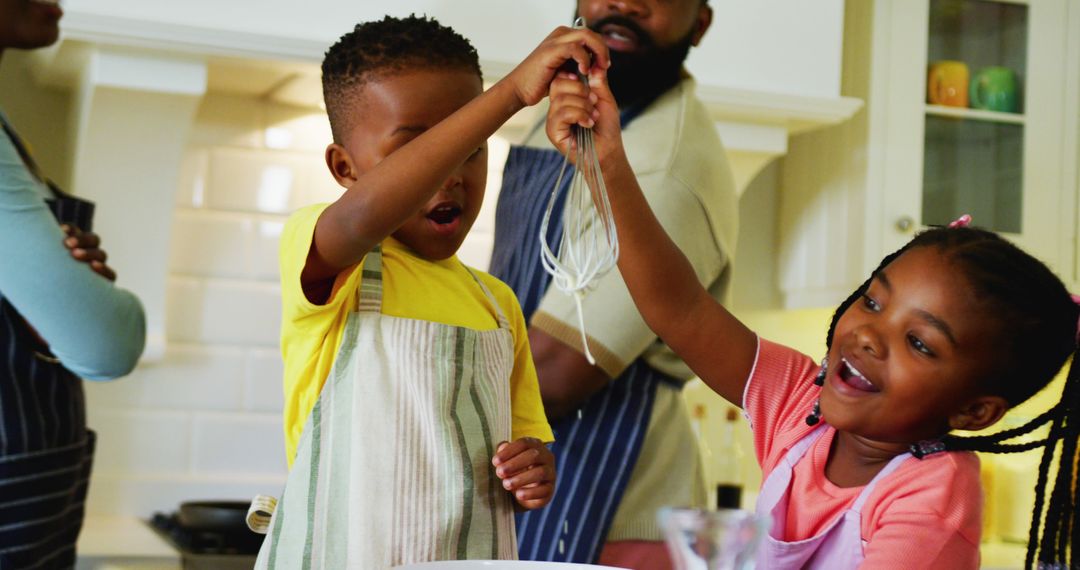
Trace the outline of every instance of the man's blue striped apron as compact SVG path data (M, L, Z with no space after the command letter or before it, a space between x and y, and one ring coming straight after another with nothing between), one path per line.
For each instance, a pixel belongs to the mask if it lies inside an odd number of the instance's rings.
M94 449L94 434L86 428L85 407L82 380L61 365L17 311L0 293L0 570L73 568L75 563L75 543L82 526L84 505ZM50 184L54 197L46 201L58 223L68 223L90 232L93 218L93 204L61 192ZM23 145L5 123L4 130L14 142L32 173L37 171Z
M649 423L658 385L665 381L681 387L681 383L654 370L639 358L614 380L583 404L579 412L550 422L556 439L552 449L557 461L558 481L554 498L546 508L517 515L519 556L524 560L595 563L639 455ZM539 234L541 220L564 159L557 150L513 146L508 156L497 206L494 246L490 272L508 284L518 296L526 320L530 320L552 280L541 266ZM546 238L556 252L562 230L562 212L572 177L566 176L560 189ZM648 104L622 112L623 128Z

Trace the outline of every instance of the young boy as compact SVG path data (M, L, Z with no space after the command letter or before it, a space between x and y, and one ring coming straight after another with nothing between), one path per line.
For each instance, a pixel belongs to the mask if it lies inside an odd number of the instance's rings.
M334 203L301 209L288 222L281 241L283 313L282 348L285 364L285 431L291 470L256 567L384 568L410 562L465 558L512 559L516 557L511 498L522 510L543 507L554 493L554 460L544 443L553 439L543 411L522 313L510 288L492 277L462 265L454 255L480 210L486 177L486 139L517 110L540 101L560 64L572 57L585 72L591 51L604 51L598 40L576 31L558 29L508 76L483 94L477 54L463 37L427 18L388 19L360 25L329 49L323 64L324 96L334 138L325 155L330 172L347 191Z

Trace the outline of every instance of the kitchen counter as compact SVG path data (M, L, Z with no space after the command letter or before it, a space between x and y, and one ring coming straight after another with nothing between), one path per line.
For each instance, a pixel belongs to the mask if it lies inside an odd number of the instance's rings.
M78 556L76 570L181 570L180 554L147 525L145 521L132 517L87 517L77 545ZM982 570L1008 570L1022 568L1026 548L1023 544L996 542L982 544Z
M76 570L180 570L181 566L180 554L143 521L134 517L114 517L92 516L86 518L78 541Z

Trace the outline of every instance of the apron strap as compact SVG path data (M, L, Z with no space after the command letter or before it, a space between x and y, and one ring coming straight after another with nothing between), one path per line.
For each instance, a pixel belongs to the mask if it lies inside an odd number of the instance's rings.
M822 423L794 444L789 450L782 461L786 464L793 468L796 463L803 457L810 448L825 432L828 424Z
M876 486L877 483L882 480L894 471L906 460L912 456L911 453L904 453L895 457L867 484L854 503L850 510L860 514L863 507Z
M364 258L361 269L361 276L358 286L358 312L365 313L380 313L382 306L382 296L383 292L382 281L382 259L381 244L375 246Z
M26 166L33 176L39 180L43 180L40 170L25 144L10 125L2 114L0 114L0 126L11 141Z
M783 457L764 478L762 483L757 501L757 513L768 514L781 499L788 490L791 480L795 464L803 457L810 448L825 432L827 425L823 422L801 438L787 451ZM774 520L774 528L778 523Z
M29 150L2 113L0 113L0 127L12 143L27 169L34 178L46 186L52 198L46 198L46 202L59 222L63 223L72 224L84 231L92 231L92 221L94 206L92 202L77 198L62 191L40 169Z
M2 113L0 113L0 126L12 143L31 175L39 181L45 184L54 195L56 195L56 187L43 173L23 141L15 131Z
M480 287L493 306L495 310L499 326L502 329L509 329L509 322L504 312L491 291L490 290L473 270L466 265L462 264Z

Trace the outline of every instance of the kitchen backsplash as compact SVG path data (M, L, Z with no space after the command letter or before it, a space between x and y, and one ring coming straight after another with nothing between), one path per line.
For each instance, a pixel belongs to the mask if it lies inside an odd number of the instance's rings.
M282 426L282 370L278 346L280 307L277 252L280 233L289 213L304 205L334 200L342 191L326 170L322 154L331 137L324 111L284 106L250 98L211 93L204 98L187 147L175 209L172 224L167 301L167 349L161 361L141 364L131 376L115 382L87 383L89 424L99 435L88 508L91 514L149 516L153 511L174 509L180 501L194 499L247 499L257 493L279 493L286 471ZM459 255L467 263L485 269L488 263L493 233L493 205L508 144L498 136L490 141L492 169L485 207Z

